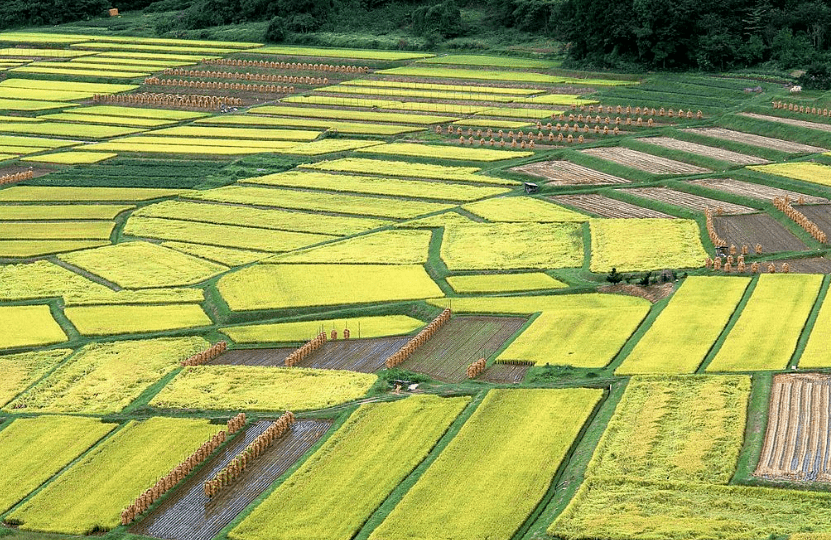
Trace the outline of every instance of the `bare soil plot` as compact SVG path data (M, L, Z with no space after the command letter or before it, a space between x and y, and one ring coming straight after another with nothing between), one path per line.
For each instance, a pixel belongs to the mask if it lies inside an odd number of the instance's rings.
M831 204L824 204L820 205L799 205L795 207L810 220L818 226L823 231L827 233L831 233Z
M813 204L828 203L830 200L820 197L810 196L797 192L774 187L731 179L714 178L710 179L691 180L688 183L710 189L717 190L736 195L758 200L770 201L777 197L783 198L787 196L792 200L798 201L801 196L807 204Z
M765 478L810 481L831 481L831 472L829 468L829 444L831 440L831 426L829 422L829 410L831 406L831 376L820 374L786 374L775 376L770 399L768 425L758 466L754 474Z
M408 341L409 337L387 337L389 338L356 339L328 341L320 348L298 363L296 367L344 370L348 370L366 373L372 373L384 367L385 360ZM231 350L210 361L209 364L216 365L225 364L255 366L283 366L286 358L295 348L278 348L276 349L239 349Z
M709 127L707 128L690 128L682 130L683 131L700 135L744 144L777 150L790 153L815 153L824 152L826 149L794 142L721 128L715 127Z
M529 164L510 169L511 171L520 172L547 179L546 185L562 186L601 185L628 183L628 180L601 172L590 168L566 161L549 161Z
M800 127L822 131L831 132L831 124L826 124L788 118L750 113L745 112L738 115L751 118L790 125Z
M763 253L786 251L799 251L808 249L804 243L786 229L782 225L767 214L748 214L735 216L713 216L714 226L718 235L729 244L733 244L739 247L745 244L751 249L751 254L757 243L761 244Z
M719 148L680 140L667 137L649 137L637 139L642 142L659 146L664 148L686 152L703 156L739 165L765 164L770 162L765 159Z
M688 193L681 191L665 188L629 188L621 191L641 197L702 212L707 208L714 210L721 208L723 213L730 215L755 213L758 211L752 208Z
M655 174L694 174L710 172L710 170L678 161L653 155L623 147L609 147L605 148L592 148L581 150L582 153L602 159L614 162L624 166Z
M518 384L522 382L530 366L525 365L493 364L484 371L477 379L478 380L499 384Z
M565 195L550 197L553 201L565 204L580 210L583 210L604 218L663 218L672 219L675 217L644 207L638 206L597 194Z
M674 282L668 282L660 285L653 285L645 286L622 283L605 285L598 287L598 292L613 294L623 294L643 298L653 303L655 303L671 294L674 289Z
M522 317L455 316L436 333L433 338L423 345L400 366L403 369L427 374L435 379L446 382L461 382L467 378L466 370L469 365L485 355L490 355L498 349L525 324L526 319Z
M286 435L280 438L248 467L242 476L212 499L208 499L204 492L203 484L228 464L231 460L268 427L271 422L263 421L251 425L220 453L180 486L158 507L130 529L132 533L174 540L209 540L232 521L239 513L297 461L330 428L330 422L315 420L298 420Z

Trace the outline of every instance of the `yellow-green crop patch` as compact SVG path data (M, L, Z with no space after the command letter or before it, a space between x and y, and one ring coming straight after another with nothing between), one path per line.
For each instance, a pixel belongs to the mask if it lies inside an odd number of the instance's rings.
M540 272L531 272L518 274L490 274L451 276L446 278L447 282L457 293L464 294L514 292L566 288L566 284Z
M636 308L642 306L650 306L646 300L635 297L611 294L560 294L558 295L507 296L500 297L496 296L442 298L427 300L430 304L444 308L452 306L453 313L462 313L481 314L485 313L498 314L517 314L528 315L540 312L544 313L550 311L565 312L572 310L610 309L608 310Z
M22 158L22 161L70 165L87 164L93 164L118 156L114 153L102 152L88 152L67 151Z
M71 58L91 55L95 53L84 51L79 51L63 49L41 48L31 48L15 47L13 48L4 48L0 49L0 56L5 57L38 57L61 58Z
M515 224L511 223L475 223L470 225L452 224L445 228L441 249L441 257L451 270L533 269L581 267L583 259L582 226L578 223L554 223L550 224L532 223Z
M269 257L271 254L263 252L238 249L182 242L168 241L162 243L163 246L210 261L213 261L228 266L240 266Z
M465 182L494 183L509 185L515 185L519 182L474 174L482 170L477 167L448 166L432 164L362 158L340 158L342 159L323 161L312 164L301 165L302 168L315 169L329 171L379 175L383 176L406 177Z
M240 128L230 127L184 126L155 130L153 134L161 136L222 138L241 139L274 140L299 141L312 141L320 135L318 131L300 130L274 129Z
M103 124L115 126L148 127L157 127L169 125L176 121L147 118L140 118L120 116L107 116L87 113L85 109L79 108L75 108L65 112L42 115L38 118L45 120L53 120L91 124Z
M118 412L128 405L148 387L179 367L179 362L209 346L208 342L198 337L185 337L103 343L93 343L84 347L57 369L6 406L7 411L22 407L28 412L105 414Z
M330 130L350 135L357 134L389 136L420 131L425 128L417 126L405 126L390 124L352 122L344 122L335 120L263 116L251 115L231 115L229 116L213 117L197 120L197 124L224 125L253 125L271 127L296 127L312 129Z
M317 91L338 94L352 94L378 96L422 98L444 100L507 102L513 101L518 97L513 95L478 92L470 92L442 90L436 89L431 90L402 88L391 88L340 84L333 86L318 88Z
M159 288L132 290L123 289L117 292L105 288L84 290L65 295L65 305L69 307L74 306L114 305L127 304L133 305L146 304L178 304L187 303L196 304L204 301L204 291L197 288L185 288Z
M185 368L150 402L151 406L163 409L185 409L235 411L278 411L291 410L296 411L323 408L337 405L363 397L377 380L377 375L334 370L217 365Z
M346 236L389 225L389 221L367 218L338 216L273 209L263 209L245 206L233 206L190 201L168 200L141 208L131 214L135 217L148 217L173 219L230 225L246 226L291 231L314 233L339 236ZM2 219L4 207L0 205L0 219Z
M26 73L46 75L60 75L73 77L90 77L108 79L134 79L151 75L151 71L104 71L97 69L84 69L68 67L72 64L66 64L67 67L50 67L24 66L10 70L17 73ZM54 64L56 66L60 64Z
M208 245L273 252L284 252L334 239L334 236L278 230L177 220L153 218L130 217L123 232L136 237L204 244Z
M80 62L90 65L97 65L102 64L124 66L137 66L149 68L158 68L159 70L169 67L174 67L198 63L195 61L190 61L172 60L160 58L119 58L116 60L112 57L98 56L95 52L91 55L87 55L82 58L77 58L70 61L74 64Z
M0 349L8 349L48 345L67 341L67 335L54 319L48 305L25 305L23 306L0 306L0 328L2 328L2 343L0 343Z
M81 144L81 141L71 141L38 137L33 137L13 135L0 135L0 146L7 147L28 147L32 149L42 149L40 150L60 148Z
M538 365L568 365L581 368L602 368L610 362L635 331L649 311L651 305L645 300L638 299L630 307L598 308L593 306L582 308L573 306L559 310L549 309L540 314L525 331L512 342L498 357L498 361L531 361Z
M302 155L313 156L347 151L375 146L382 143L379 141L373 141L354 139L324 139L297 145L278 152L278 153Z
M7 189L0 190L0 201L5 202L106 202L123 202L142 201L177 196L184 190L170 189L136 188L82 187L15 186L14 186Z
M65 122L41 122L37 123L25 122L7 122L0 125L0 132L18 133L87 139L100 139L137 133L144 130L128 127L101 125L93 125L81 123L76 124Z
M256 54L270 54L288 56L298 56L332 58L347 58L354 59L394 61L407 60L430 57L432 54L426 53L386 51L359 49L344 49L313 47L305 47L276 45L257 48Z
M698 224L694 221L683 219L594 219L590 220L592 249L591 270L595 272L607 272L614 268L620 271L632 271L653 270L663 268L693 268L702 266L707 254L701 242Z
M58 256L60 259L125 288L153 288L195 284L227 270L227 267L194 257L149 242L127 242Z
M395 179L380 177L357 176L309 171L290 171L265 176L245 179L239 182L245 183L282 186L286 187L362 193L467 202L505 193L509 189L493 187L479 187L459 184Z
M419 230L388 230L342 240L321 246L282 255L274 258L274 262L287 263L331 263L354 264L415 264L427 262L429 245L432 235L431 231Z
M353 339L383 337L409 334L425 326L425 322L403 315L359 317L346 319L329 319L298 322L259 324L222 328L222 332L229 336L236 343L289 343L307 341L310 337L318 334L322 330L337 329L340 335L343 329L349 329Z
M446 227L455 224L459 224L468 225L476 222L461 214L454 210L450 210L442 213L436 214L423 218L407 221L396 224L395 227L402 228L433 228Z
M135 207L131 205L96 204L4 204L0 206L0 221L40 221L51 220L112 220L119 214Z
M97 105L81 108L73 109L72 113L79 113L104 116L111 116L175 121L201 118L209 115L203 113L163 109L157 109L141 107L134 107L111 105Z
M93 94L88 92L48 89L24 88L20 88L4 86L0 86L0 98L9 99L22 99L52 101L68 101L92 98Z
M466 93L478 93L501 94L520 96L526 96L536 94L542 92L534 88L504 87L496 86L468 85L458 85L442 83L430 83L407 81L399 81L367 79L354 79L341 82L339 86L349 85L358 86L367 86L375 88L395 88L442 91Z
M563 207L540 199L520 196L516 197L504 197L494 198L469 204L462 206L466 210L490 221L501 222L539 222L543 223L560 222L579 222L588 221L589 217Z
M97 94L107 94L125 92L138 88L138 85L124 84L100 83L91 83L71 81L64 81L44 80L25 78L9 78L0 82L0 87L6 87L69 91L86 92Z
M219 57L215 55L191 54L162 53L114 51L105 51L103 52L94 52L95 58L138 59L153 60L182 62L182 65L199 63L205 59L214 59Z
M32 240L108 240L115 224L111 221L81 221L47 222L6 221L0 224L0 239L5 240L25 239Z
M198 304L134 305L103 305L65 307L65 314L82 335L91 336L148 333L210 326L213 323Z
M542 94L544 95L522 98L514 100L517 103L539 104L558 105L585 105L598 103L598 100L588 99L584 98L582 94Z
M640 340L615 373L621 375L650 374L678 374L695 372L724 328L743 295L749 283L749 278L715 276L717 277L688 277L647 332ZM713 302L713 298L718 298L718 303Z
M222 427L202 419L152 418L141 422L133 421L97 447L48 486L9 515L7 519L20 523L20 529L73 534L86 534L113 529L120 524L120 512L160 478L179 464L183 457L190 454Z
M459 115L469 115L478 113L488 108L488 105L477 105L463 104L444 102L391 102L385 105L379 105L379 107L387 109L440 113Z
M801 274L765 274L760 276L757 285L735 324L711 363L707 366L707 372L730 371L782 370L787 367L817 296L822 282L822 276Z
M416 143L391 143L372 146L367 148L359 149L358 152L365 152L397 156L424 157L434 159L442 159L490 162L532 156L533 152L501 150L444 145L435 145Z
M500 56L455 54L449 54L445 55L437 56L418 61L419 64L443 64L498 67L504 67L516 69L523 68L535 68L548 69L556 67L557 63L547 60Z
M3 376L0 380L0 406L4 405L56 366L73 352L69 349L53 349L49 350L30 352L0 356L0 366Z
M259 264L222 276L216 287L231 309L235 311L349 304L355 304L442 297L442 292L420 265L336 265L314 264Z
M239 52L237 49L225 47L204 47L180 45L144 44L129 42L118 43L110 42L83 42L71 44L70 47L75 47L83 49L100 50L140 51L166 52L178 54L195 54L218 55Z
M257 144L245 146L239 144L240 141L225 139L232 144L225 145L217 139L178 139L159 137L142 137L141 140L118 140L90 145L85 148L95 151L106 152L151 154L172 154L218 156L237 156L263 153L283 149L292 148L295 143L284 141L272 141L266 148L261 141L250 141ZM211 141L211 145L197 144L202 141Z
M434 396L414 396L391 403L365 404L355 411L336 434L228 535L235 540L333 540L353 537L373 512L395 488L425 457L469 401L469 397L441 398ZM347 500L354 502L335 514L329 509Z
M405 538L424 540L434 538L437 530L446 538L469 540L484 538L510 538L529 516L543 496L581 429L602 397L602 391L591 389L550 390L546 389L495 389L490 391L464 426L382 523L370 536L370 540L393 540ZM465 509L460 511L460 501Z
M320 95L314 95L305 96L295 95L279 100L283 103L335 106L342 107L383 108L401 108L402 103L398 101L378 99Z
M540 109L528 108L520 108L516 107L512 108L503 107L501 108L488 108L478 112L478 116L488 116L513 118L542 119L553 116L562 112L561 110Z
M526 71L512 71L490 70L455 68L445 68L414 66L405 66L378 71L377 73L385 75L434 78L472 79L508 82L513 83L531 83L554 84L564 82L564 77L543 74Z
M831 366L831 361L828 356L828 350L831 350L831 346L829 340L831 333L825 331L831 324L831 300L826 296L819 311L811 333L798 364L800 368L825 368Z
M0 240L0 257L5 258L26 258L40 256L49 254L60 253L103 246L109 244L109 241L75 240Z
M831 186L831 166L809 162L792 162L788 163L778 163L767 165L748 166L748 169L803 181L827 186Z
M242 186L238 185L188 193L188 198L210 201L267 206L290 209L294 209L352 214L363 216L400 218L411 218L451 208L450 205L433 202L407 200L369 196L360 196L291 190L286 189Z
M282 116L289 116L315 118L329 118L343 120L351 120L365 122L386 122L402 124L408 124L429 125L454 121L457 117L400 113L353 110L346 110L331 108L323 108L267 105L250 109L251 113ZM0 105L0 109L5 108Z
M0 512L5 512L20 500L67 465L101 438L115 428L117 424L104 424L99 419L62 416L44 416L35 418L19 418L0 433L0 458L4 465L4 473L0 478Z
M36 111L56 109L61 109L75 106L75 104L70 102L50 101L15 99L0 99L0 111Z

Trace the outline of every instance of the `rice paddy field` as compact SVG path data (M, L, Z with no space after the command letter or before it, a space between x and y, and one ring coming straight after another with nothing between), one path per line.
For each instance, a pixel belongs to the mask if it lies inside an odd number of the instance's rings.
M829 223L831 130L826 115L769 107L776 99L827 111L829 95L814 91L789 96L787 74L611 73L560 68L562 58L541 48L451 53L126 36L120 25L135 15L0 33L0 465L0 537L22 540L135 537L183 540L331 539L336 540L695 540L826 539L831 532L828 464L829 383ZM284 414L296 422L278 430L271 425ZM772 204L785 197L798 214Z

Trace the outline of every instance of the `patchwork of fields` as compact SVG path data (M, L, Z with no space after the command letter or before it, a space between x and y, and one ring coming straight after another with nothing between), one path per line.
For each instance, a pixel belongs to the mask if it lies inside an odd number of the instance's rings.
M94 534L112 540L131 534L180 540L476 540L750 540L831 535L829 452L831 312L827 271L831 268L831 128L827 115L769 107L768 97L787 98L781 84L759 80L763 94L746 93L747 79L729 74L618 74L563 70L549 56L528 51L509 55L368 50L84 34L72 26L47 32L0 32L0 334L0 536L24 540ZM827 95L806 92L797 98L805 111L828 109Z

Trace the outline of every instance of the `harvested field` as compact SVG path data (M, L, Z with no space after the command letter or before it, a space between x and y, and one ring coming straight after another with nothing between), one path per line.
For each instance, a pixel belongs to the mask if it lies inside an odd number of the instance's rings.
M522 382L530 366L524 365L517 365L501 364L497 363L492 365L485 370L477 379L483 381L499 384L517 384Z
M388 337L390 338L358 339L328 341L319 349L298 363L296 367L358 371L364 373L373 373L384 367L384 361L408 341L409 337ZM249 349L231 350L209 362L214 365L225 364L259 366L282 366L286 357L296 349L290 348L279 348L277 349Z
M628 167L654 174L694 174L710 172L708 169L638 151L623 147L610 147L606 148L591 148L580 151L584 154L613 162Z
M794 207L799 211L805 215L808 219L814 223L823 231L827 233L831 233L831 204L824 204L822 205L801 205Z
M785 124L805 128L829 132L831 132L831 124L826 124L788 118L750 113L745 112L738 115L761 120Z
M752 251L756 244L761 244L764 253L783 251L799 251L808 249L804 243L786 229L778 222L767 214L749 214L736 216L714 216L713 220L716 233L729 244L733 244L737 246L747 245Z
M438 380L448 382L460 382L466 379L466 370L469 365L485 355L490 355L498 349L526 323L526 318L516 317L455 316L438 331L433 338L415 351L400 367L404 369L424 373Z
M830 200L824 198L807 195L797 192L774 187L731 179L714 178L688 181L691 184L710 189L722 191L735 195L768 202L777 197L783 198L787 196L791 199L797 201L802 197L807 204L827 203Z
M831 405L831 376L820 374L785 374L775 376L771 393L767 431L758 466L754 474L763 478L808 481L831 481L831 472L829 468L829 444L831 440L831 425L829 421L829 409Z
M707 208L714 210L721 208L724 214L732 215L756 213L758 211L749 207L691 194L681 191L665 188L655 187L657 188L632 188L621 191L640 197L702 212Z
M291 431L279 439L249 466L241 476L211 500L204 495L203 484L228 464L231 460L269 426L270 421L261 421L251 425L199 471L188 479L167 499L131 529L132 533L174 540L209 540L227 525L249 504L262 493L303 455L329 428L330 422L317 420L299 420L291 427Z
M824 152L825 149L817 147L789 141L747 133L716 127L708 127L706 128L692 128L681 130L683 131L709 137L755 146L777 150L790 153L815 153Z
M761 158L706 145L684 141L667 137L650 137L638 139L639 141L669 149L690 153L739 165L762 164L770 162Z
M586 211L603 218L663 218L672 219L675 217L647 208L638 206L597 194L588 194L584 195L565 195L550 197L556 202L565 204L578 209Z
M790 273L826 274L831 274L831 260L824 257L811 257L807 258L791 259L773 261L779 270L782 264L787 262L790 268ZM767 272L767 262L760 262L760 272Z
M628 183L628 180L611 175L580 165L566 161L549 161L529 164L509 169L515 172L520 172L547 179L546 185L561 186L602 185Z

